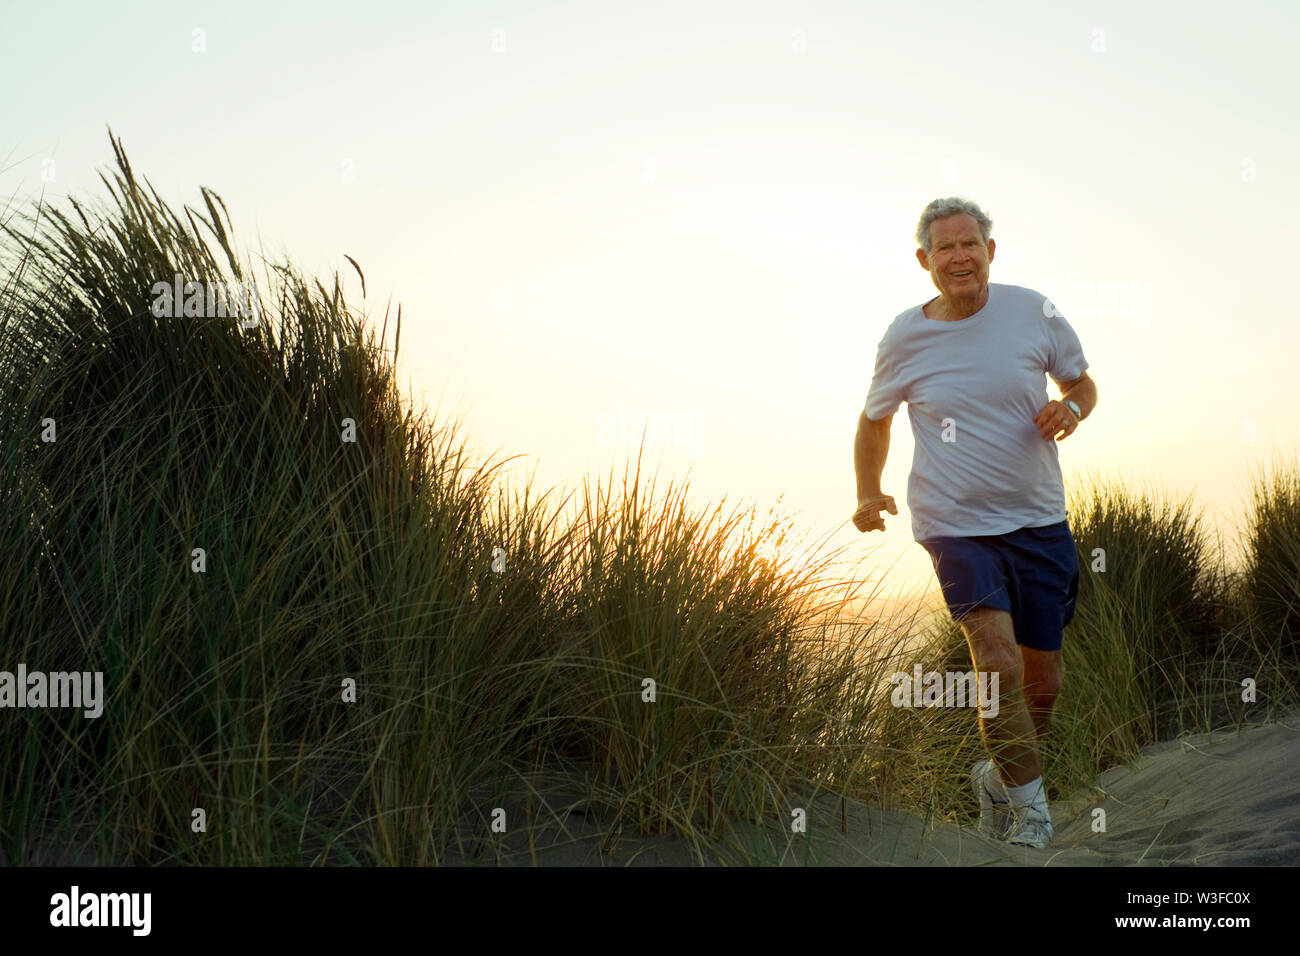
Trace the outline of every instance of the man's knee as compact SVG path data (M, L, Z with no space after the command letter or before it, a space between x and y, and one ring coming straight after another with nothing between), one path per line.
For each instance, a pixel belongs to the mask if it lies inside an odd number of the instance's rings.
M1042 700L1055 700L1061 689L1061 667L1059 651L1046 652L1023 646L1020 650L1023 660L1023 684L1026 695Z
M976 667L983 672L998 673L1000 685L1006 688L1019 686L1023 678L1024 661L1016 644L1010 612L993 608L979 607L966 614L961 620Z
M1053 701L1060 695L1061 683L1059 678L1042 678L1032 679L1027 673L1022 680L1022 685L1026 695L1037 699Z

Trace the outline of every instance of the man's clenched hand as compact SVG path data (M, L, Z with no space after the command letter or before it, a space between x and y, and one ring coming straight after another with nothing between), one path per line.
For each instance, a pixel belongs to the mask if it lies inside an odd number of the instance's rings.
M1073 433L1079 425L1079 421L1070 410L1062 402L1053 400L1048 402L1035 416L1033 420L1038 426L1043 439L1050 439L1059 434L1058 442Z
M881 494L859 499L857 509L853 516L853 523L860 531L879 530L883 531L885 527L881 511L887 509L893 516L898 514L894 500L891 496Z

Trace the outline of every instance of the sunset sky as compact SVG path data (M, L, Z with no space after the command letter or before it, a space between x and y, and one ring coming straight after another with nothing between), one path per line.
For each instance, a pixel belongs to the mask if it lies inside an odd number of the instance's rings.
M887 588L934 588L930 559L911 538L905 495L913 445L905 405L897 414L882 488L900 503L884 534L856 532L852 442L882 333L897 314L937 294L914 257L916 219L936 196L966 195L990 212L997 249L990 281L1029 286L1051 297L1078 334L1100 394L1096 412L1059 448L1067 485L1085 469L1190 495L1230 538L1260 464L1296 448L1297 269L1300 159L1295 42L1300 21L1295 3L1096 2L1062 11L1034 3L686 2L223 3L33 4L5 10L0 65L7 91L0 131L0 185L7 200L105 193L97 174L113 161L105 125L122 137L132 163L176 209L210 185L224 197L246 250L282 254L323 277L338 269L360 301L346 253L363 266L376 328L389 298L403 305L400 375L417 399L463 420L476 449L525 456L518 464L544 487L622 471L648 414L666 426L645 451L662 484L688 478L696 502L750 502L790 514L809 541L847 549L845 572L875 578L894 565Z

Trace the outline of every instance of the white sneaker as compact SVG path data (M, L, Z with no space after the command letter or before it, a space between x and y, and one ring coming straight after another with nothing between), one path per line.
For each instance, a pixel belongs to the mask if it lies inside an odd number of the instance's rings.
M1007 832L1007 842L1013 845L1021 845L1041 849L1051 843L1054 835L1052 825L1048 816L1032 807L1023 807L1012 810L1012 820Z
M996 773L990 760L986 759L976 763L972 769L970 777L971 783L980 807L980 830L1000 840L1007 834L1011 807L1009 801L998 801L986 783L986 774Z

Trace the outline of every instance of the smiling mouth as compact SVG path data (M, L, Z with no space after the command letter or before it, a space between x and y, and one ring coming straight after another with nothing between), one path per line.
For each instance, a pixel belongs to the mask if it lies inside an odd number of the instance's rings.
M970 276L974 273L970 271L951 273L952 277L962 278Z

